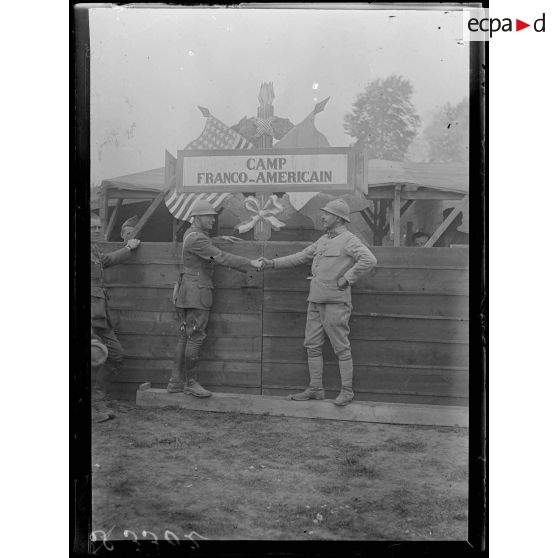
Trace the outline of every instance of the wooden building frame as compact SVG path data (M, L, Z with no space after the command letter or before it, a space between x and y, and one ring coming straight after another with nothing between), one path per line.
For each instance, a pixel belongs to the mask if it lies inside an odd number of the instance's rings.
M394 227L394 247L401 247L400 221L403 215L417 200L442 201L446 200L457 202L454 210L435 230L425 247L432 247L466 205L468 201L469 181L467 164L459 163L434 164L390 161L372 159L367 161L365 177L368 188L365 198L372 202L381 202L374 205L374 209L366 208L359 212L374 234L387 232L385 223L381 223L378 213L378 207L386 208L390 203L393 211ZM108 240L116 222L119 210L126 201L137 201L150 200L151 204L140 218L134 230L134 235L138 234L164 199L168 191L167 185L168 179L165 175L165 167L137 173L103 181L97 192L99 199L99 212L103 226L103 239ZM173 241L185 224L173 218ZM109 220L109 206L115 206Z

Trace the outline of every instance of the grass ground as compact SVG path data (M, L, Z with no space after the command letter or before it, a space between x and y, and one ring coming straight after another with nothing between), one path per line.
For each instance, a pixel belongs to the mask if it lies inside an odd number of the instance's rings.
M93 478L93 530L110 531L111 539L123 539L125 530L133 531L141 539L142 531L149 531L161 539L166 529L182 538L193 531L208 539L327 540L465 540L467 536L467 429L343 422L167 409L140 408L126 402L112 402L119 418L93 426L92 464Z

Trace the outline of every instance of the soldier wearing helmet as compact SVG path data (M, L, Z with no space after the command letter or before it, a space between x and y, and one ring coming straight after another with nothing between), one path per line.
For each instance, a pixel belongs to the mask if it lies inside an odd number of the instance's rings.
M138 222L138 217L139 216L135 215L128 219L122 224L121 229L121 237L125 242L132 238L133 232Z
M349 222L349 207L343 199L335 199L322 208L322 222L326 234L301 252L271 260L262 259L264 269L282 269L312 262L312 274L308 299L307 319L304 345L307 350L308 363L310 380L309 387L301 393L288 396L291 400L302 401L313 399L324 399L322 348L327 335L338 359L342 388L334 403L340 406L347 405L355 397L352 389L353 371L353 364L349 339L349 319L352 311L351 296L351 285L376 265L377 260L368 248L344 226Z
M131 252L139 247L140 241L136 239L128 239L125 248L110 252L104 252L97 243L101 240L102 222L97 214L91 213L90 220L91 244L90 248L91 256L91 319L92 339L95 338L99 344L92 342L92 357L91 361L92 369L96 371L96 379L92 394L92 419L97 422L107 420L115 415L104 402L111 379L117 372L121 365L123 357L123 349L114 331L108 307L108 299L104 283L104 269L125 262L132 257ZM99 358L99 345L106 347L107 354L105 359Z
M180 319L179 337L175 352L172 374L167 387L169 393L183 392L198 397L208 397L213 395L199 384L195 366L199 358L202 345L207 335L206 330L212 302L213 274L215 265L220 265L246 272L254 268L260 270L260 263L256 260L252 260L222 251L213 245L208 235L214 224L216 212L212 205L205 200L197 200L192 208L191 215L193 219L192 225L184 236L182 250L182 269L173 294L173 301ZM231 241L233 237L221 237Z

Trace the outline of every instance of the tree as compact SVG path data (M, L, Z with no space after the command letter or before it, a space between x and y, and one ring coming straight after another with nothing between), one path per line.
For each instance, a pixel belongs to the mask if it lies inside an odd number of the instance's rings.
M420 119L411 100L414 89L410 82L401 76L393 75L383 79L379 78L369 83L363 92L358 95L353 105L352 112L346 115L344 127L345 131L356 140L353 146L358 147L364 147L368 149L370 158L375 158L402 161L408 148L416 134Z
M428 146L428 156L429 162L443 163L448 162L467 162L469 155L469 105L468 98L464 98L461 102L456 105L448 103L434 116L432 122L424 129L424 137Z

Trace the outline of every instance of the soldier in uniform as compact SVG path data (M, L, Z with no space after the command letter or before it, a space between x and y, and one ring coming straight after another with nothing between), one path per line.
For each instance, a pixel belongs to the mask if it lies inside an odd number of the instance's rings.
M122 362L123 352L121 345L114 331L111 321L107 302L108 296L104 287L103 270L108 267L127 261L131 258L131 253L139 246L140 241L136 239L129 239L124 248L105 254L97 244L101 239L100 235L102 227L100 218L92 212L90 221L91 231L91 318L92 338L100 341L107 349L108 353L106 361L103 365L97 366L97 375L95 385L92 391L92 404L93 408L92 419L98 422L104 421L114 416L113 412L108 408L104 402L112 375L116 373Z
M349 319L352 311L351 296L351 285L376 265L377 260L368 248L353 234L347 230L345 223L349 221L349 208L344 200L338 199L328 203L322 209L322 221L326 234L301 252L271 260L261 259L264 269L282 269L312 262L312 275L308 300L307 319L304 345L307 351L310 382L308 388L301 393L287 396L291 400L302 401L313 399L324 399L322 348L327 334L339 362L342 389L334 403L340 406L347 405L354 397L352 386L353 374L353 364L349 339Z
M139 216L135 215L124 222L121 227L121 237L125 242L132 238L132 234L134 229L138 222L138 217Z
M212 277L215 265L221 265L244 272L261 268L259 261L249 259L222 251L213 245L208 234L212 229L217 213L211 204L205 200L198 200L192 207L191 215L193 219L192 227L184 234L182 250L182 270L173 295L173 301L180 319L179 338L176 348L172 374L167 387L169 393L183 392L198 397L208 397L213 394L199 384L195 367L198 360L203 342L207 336L206 332L212 301ZM222 237L232 241L234 237Z

